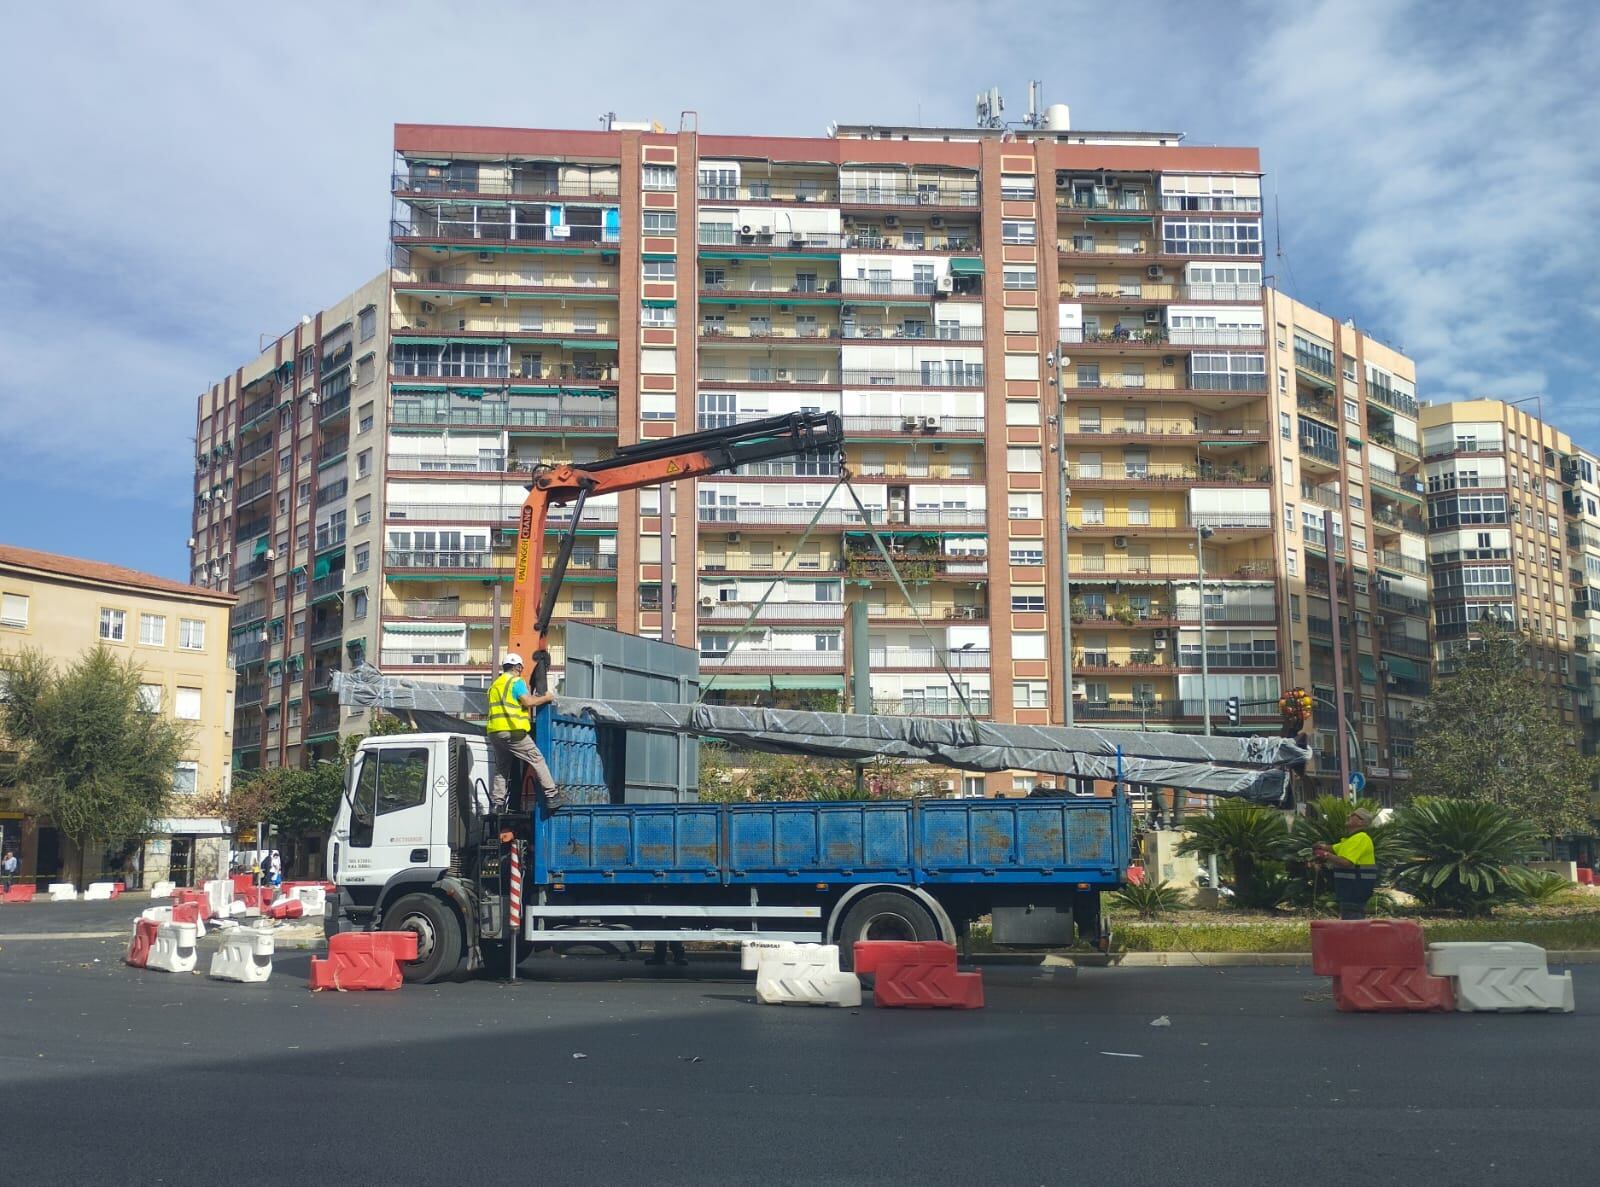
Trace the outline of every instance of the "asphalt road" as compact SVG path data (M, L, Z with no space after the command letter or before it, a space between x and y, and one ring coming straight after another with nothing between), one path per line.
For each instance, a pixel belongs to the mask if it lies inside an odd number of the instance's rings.
M1600 1107L1600 968L1578 968L1576 1016L1354 1016L1335 1013L1324 982L1302 969L1083 969L1075 979L1041 980L1012 969L986 971L989 1007L970 1014L760 1007L734 961L699 962L689 970L650 970L631 960L535 958L516 985L476 979L385 994L309 994L307 954L280 955L268 985L246 986L126 969L119 940L16 938L126 924L136 903L0 907L0 1159L7 1183L432 1182L735 1184L1254 1184L1305 1178L1331 1182L1459 1184L1582 1180L1592 1168Z

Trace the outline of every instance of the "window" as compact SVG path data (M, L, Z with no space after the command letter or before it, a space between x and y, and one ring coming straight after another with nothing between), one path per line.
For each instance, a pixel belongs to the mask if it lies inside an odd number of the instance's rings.
M198 763L193 761L180 761L175 765L173 777L173 791L178 794L192 794L197 791L198 779Z
M202 689L178 687L176 691L174 714L178 720L195 721L201 720L202 700Z
M1292 576L1298 575L1298 552L1294 549L1286 549L1286 569L1288 574Z
M642 217L642 229L647 234L675 234L677 227L677 217L675 211L644 211Z
M1001 183L1002 198L1007 200L1032 201L1036 195L1036 180L1032 174L1002 174Z
M297 488L297 504L302 506L310 502L312 482L308 479L299 482ZM280 506L280 512L284 509Z
M370 402L362 406L358 411L358 433L365 433L372 429L374 421L374 404Z
M1035 447L1011 447L1007 449L1007 469L1013 473L1040 473L1042 468L1042 451Z
M359 329L359 337L362 342L370 340L376 334L377 320L376 307L370 306L361 310L358 315Z
M165 616L141 613L140 618L140 644L147 646L164 646L165 640L166 620Z
M196 619L181 619L179 645L181 649L190 650L203 650L205 645L205 621Z
M1017 632L1012 635L1013 647L1013 659L1020 660L1046 660L1046 635L1042 632Z
M1162 220L1163 252L1171 254L1260 256L1261 252L1261 221L1256 219L1198 219L1168 218Z
M1022 267L1020 268L1004 268L1003 273L1003 285L1006 290L1031 290L1037 288L1037 267Z
M647 328L673 328L676 323L676 311L674 306L643 306L642 311L642 325Z
M102 607L100 611L99 636L102 640L122 642L125 638L126 612Z
M1045 612L1045 597L1044 590L1039 587L1017 587L1012 590L1011 601L1012 612Z
M368 593L364 590L357 590L352 593L350 604L352 619L365 619L368 609Z
M359 360L357 364L357 385L362 386L368 384L374 379L376 372L376 360L370 355Z
M673 281L676 277L676 261L671 259L664 260L645 260L643 266L643 276L646 281Z
M1034 220L1002 220L1002 241L1007 244L1030 245L1036 243L1036 224Z
M370 548L365 544L354 549L354 572L364 572L368 569L370 561Z
M2 594L0 598L0 626L23 628L28 627L30 599L28 595L14 594Z
M1359 423L1359 409L1356 401L1352 399L1347 398L1343 400L1344 412L1344 417L1347 422L1354 423Z
M1048 690L1047 683L1043 681L1013 681L1013 708L1033 708L1042 709L1048 707Z
M641 172L641 184L644 189L653 190L671 190L677 188L676 167L667 165L643 165Z
M158 684L152 684L140 683L138 695L140 708L145 712L156 713L160 711L162 700L162 686Z
M1008 496L1008 517L1012 519L1042 519L1042 495L1037 493L1019 492L1011 492Z
M1021 545L1012 544L1009 550L1009 560L1011 565L1018 566L1042 566L1044 562L1044 553L1042 545L1031 544Z

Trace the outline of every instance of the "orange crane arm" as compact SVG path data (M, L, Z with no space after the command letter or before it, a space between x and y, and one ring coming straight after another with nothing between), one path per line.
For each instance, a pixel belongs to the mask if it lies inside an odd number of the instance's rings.
M545 692L549 662L548 633L555 603L575 541L584 503L591 497L724 472L752 462L807 453L839 453L843 438L842 421L836 413L804 412L621 447L613 458L582 466L566 463L537 471L520 514L512 596L510 649L531 658L534 691ZM550 507L573 504L572 522L564 535L548 581L543 572L543 549Z

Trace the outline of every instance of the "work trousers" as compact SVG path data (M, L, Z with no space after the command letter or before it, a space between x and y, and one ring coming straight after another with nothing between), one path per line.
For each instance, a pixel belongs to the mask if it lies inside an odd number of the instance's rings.
M508 802L508 784L514 779L520 780L516 766L518 761L527 765L542 801L548 801L555 796L557 789L553 775L544 757L529 734L521 731L509 732L491 732L487 734L494 755L496 768L491 789L491 802L495 811L504 811Z

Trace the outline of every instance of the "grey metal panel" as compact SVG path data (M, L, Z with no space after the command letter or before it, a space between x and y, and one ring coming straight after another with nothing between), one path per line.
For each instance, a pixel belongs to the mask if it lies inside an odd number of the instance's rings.
M637 701L657 704L692 705L699 696L699 655L695 650L570 620L566 625L566 661L561 696L587 699ZM628 730L626 740L624 803L694 802L697 798L698 741L689 735Z

